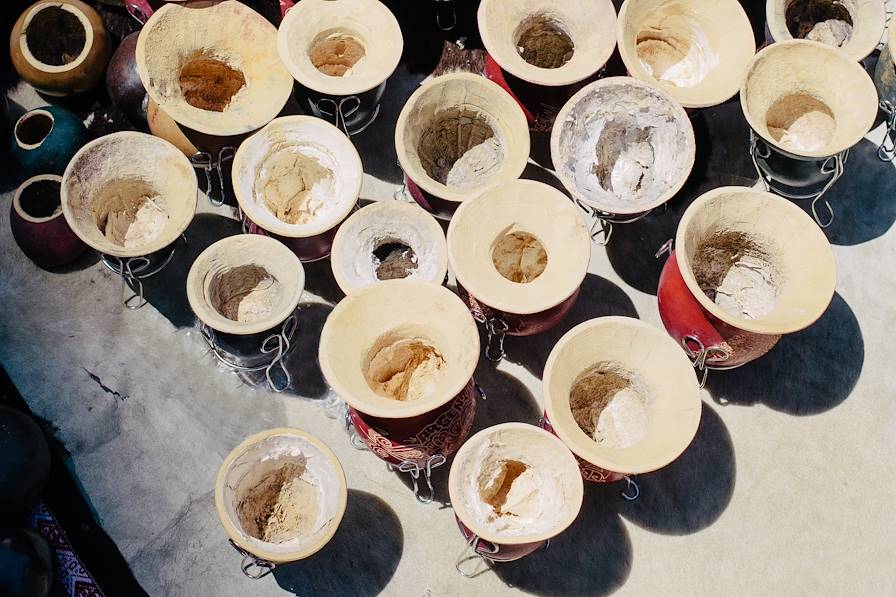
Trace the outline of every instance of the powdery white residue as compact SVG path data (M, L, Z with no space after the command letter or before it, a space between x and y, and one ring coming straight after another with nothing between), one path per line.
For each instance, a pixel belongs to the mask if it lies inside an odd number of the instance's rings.
M649 424L649 416L647 404L637 390L630 388L625 388L615 394L600 414L593 437L597 443L605 447L618 449L630 447L638 443L646 437Z
M851 38L853 31L853 27L847 22L835 19L830 19L825 21L817 23L810 32L806 35L806 39L820 42L831 46L840 47Z
M505 154L503 146L498 137L494 136L468 150L454 163L448 174L446 183L448 187L465 188L477 187L484 184L487 179L497 174L504 159Z
M124 241L124 248L136 248L147 244L155 240L162 232L168 224L169 216L163 198L159 196L147 198L141 205L137 212L134 220L128 228Z
M714 301L716 305L728 312L752 319L760 318L774 310L776 303L776 289L772 276L772 269L766 261L751 255L743 255L731 267L716 290Z
M698 86L718 65L720 61L698 19L678 7L667 12L663 10L658 16L658 24L647 27L638 34L637 50L640 62L647 72L656 79L683 88Z

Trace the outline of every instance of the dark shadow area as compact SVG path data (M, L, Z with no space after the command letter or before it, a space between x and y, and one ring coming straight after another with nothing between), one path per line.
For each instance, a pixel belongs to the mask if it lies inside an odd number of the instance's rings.
M551 351L562 336L578 324L598 317L614 315L638 318L638 314L632 301L623 290L608 280L594 274L588 273L581 287L580 294L570 312L557 326L538 335L523 337L508 336L505 342L506 358L525 367L536 377L541 378L545 363Z
M326 301L335 304L342 300L345 295L338 285L333 275L331 262L329 257L312 262L303 263L305 275L305 291L320 297Z
M538 165L547 170L554 170L550 145L551 131L536 131L532 130L530 133L530 158ZM531 167L530 163L527 168Z
M3 126L3 135L0 144L0 157L2 161L0 165L0 193L12 192L20 183L21 172L15 171L16 167L9 158L9 148L13 138L13 130L18 119L28 111L18 103L3 96L4 102L0 100L0 108L6 107L5 116L0 112L0 120Z
M65 274L88 269L92 267L100 260L99 253L89 247L87 250L74 260L67 264L58 267L48 268L38 265L42 269L51 273L58 274Z
M297 325L290 352L284 360L284 367L290 376L290 385L284 390L284 394L293 394L307 399L318 400L326 397L328 393L328 386L323 376L318 360L318 351L322 329L327 317L333 308L325 303L300 303L294 314L297 319ZM240 379L248 385L264 391L270 391L264 370L239 374ZM276 383L286 383L279 368L272 371L272 377Z
M339 528L331 540L321 551L305 560L291 564L279 566L272 572L277 584L286 591L305 597L339 595L340 597L377 595L384 589L394 574L402 555L403 547L403 531L397 515L387 503L373 494L349 488L347 507Z
M175 255L170 263L159 273L143 280L144 294L147 301L177 327L190 327L194 325L195 317L189 305L186 294L186 278L193 263L200 253L220 239L240 233L240 224L236 220L215 214L202 213L196 215L184 233L187 239L186 246L179 240Z
M736 473L734 448L730 434L720 417L704 402L700 424L694 439L685 452L675 461L656 472L637 476L636 480L640 487L640 496L637 500L629 501L619 498L612 502L619 514L641 527L662 534L680 535L694 533L710 526L720 517L729 503L734 490Z
M569 198L570 194L563 185L559 178L551 171L541 166L532 163L528 163L520 177L522 179L534 180L548 185L560 191Z
M772 409L794 415L813 415L832 409L845 400L855 386L862 370L865 355L863 338L859 324L852 310L839 294L835 294L831 304L819 321L804 331L784 336L775 348L762 358L737 369L711 372L706 385L715 400L738 405L764 404Z
M364 172L381 180L394 184L403 184L403 174L398 162L395 146L394 135L399 114L410 96L417 88L425 76L409 72L406 64L400 64L387 81L385 91L381 101L380 111L375 120L368 129L352 136L351 140L361 156Z
M631 541L620 517L610 509L603 490L586 482L584 501L578 517L571 527L552 540L548 548L516 561L493 565L494 572L508 585L536 595L552 596L609 595L624 584L630 572L633 555Z
M750 22L757 48L760 48L765 42L766 4L765 0L739 0Z
M896 220L896 168L892 163L880 161L877 156L877 145L866 139L862 140L850 150L843 175L824 196L830 203L835 217L833 224L825 231L831 243L838 245L855 245L875 239L885 234ZM794 202L811 215L811 200ZM826 218L824 205L819 203L817 207L822 218Z
M677 226L682 214L679 210L664 205L659 207L643 218L633 223L614 225L612 237L606 248L608 258L614 270L629 286L648 294L656 295L660 274L668 255L655 256L662 245L675 237Z

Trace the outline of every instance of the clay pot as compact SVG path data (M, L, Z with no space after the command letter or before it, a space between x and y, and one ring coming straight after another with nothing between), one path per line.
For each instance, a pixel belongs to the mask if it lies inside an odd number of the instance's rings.
M58 566L57 556L49 542L36 530L24 526L16 528L4 525L0 530L0 561L4 561L4 566L0 572L0 589L5 597L48 597L54 589L56 570ZM19 519L16 524L22 524Z
M767 192L741 187L721 187L704 194L688 207L679 224L675 239L675 250L666 262L659 281L658 296L659 310L664 326L700 369L729 369L751 362L769 351L783 335L804 329L821 317L832 299L836 282L836 267L831 247L825 236L806 213L787 200ZM735 291L740 311L719 306L700 287L707 274L696 275L713 263L698 253L705 249L718 250L717 246L727 250L740 250L742 255L758 255L764 264L761 268L770 271L774 298L762 304L745 306L749 296L743 291Z
M469 547L456 564L458 571L469 577L469 562L476 562L480 558L494 562L505 562L519 559L544 546L547 541L561 533L572 524L581 509L583 498L583 484L574 456L559 439L543 430L524 423L505 423L482 430L470 438L459 450L452 464L449 476L449 494L459 528ZM492 486L503 479L505 484L509 473L515 473L506 500L501 507L514 515L500 516L491 501L498 488ZM508 460L525 469L521 472L501 469ZM524 499L513 499L518 485L530 492Z
M135 122L145 122L147 118L147 108L148 96L138 73L136 65L136 48L139 32L134 32L123 39L111 58L106 73L106 85L109 96L115 105L129 118Z
M191 266L186 283L187 298L193 311L200 322L200 329L211 350L226 367L238 371L252 369L265 371L274 391L283 391L289 384L289 375L284 368L284 379L277 381L271 376L273 368L282 367L282 359L288 354L297 325L293 314L301 298L304 286L304 270L298 258L280 242L261 235L235 235L216 242L200 254ZM234 304L234 297L251 290L255 299L245 297ZM254 269L263 268L263 273Z
M28 510L43 492L49 480L50 468L50 452L45 436L35 421L24 413L7 406L0 406L0 451L4 456L0 461L0 522L7 523L19 520Z
M378 201L370 204L353 213L340 227L334 239L331 262L334 277L344 293L348 294L382 279L401 278L425 281L440 284L445 280L447 273L447 249L444 231L436 220L419 206L397 201ZM414 263L406 266L405 272L393 271L402 264L402 260L391 266L384 251L391 248L397 252L403 252Z
M470 430L475 412L475 402L472 378L478 359L479 340L475 325L464 304L452 292L437 284L410 280L386 280L353 291L337 305L324 324L319 347L319 360L325 379L350 407L349 415L360 437L377 456L412 473L415 479L422 469L427 481L431 470L457 449ZM385 386L383 382L386 378L397 379L402 375L405 371L406 389Z
M886 22L886 13L884 3L878 0L843 0L824 2L813 2L813 0L766 0L766 19L768 30L775 42L788 41L796 38L807 39L829 44L843 52L853 61L861 61L875 49L883 35ZM801 36L798 28L795 33L788 25L787 12L795 13L793 17L803 13L809 18L803 22L810 26L838 17L837 13L844 10L847 12L852 23L852 28L842 45L837 47L828 30L827 35L805 32ZM809 5L814 4L819 7L813 11Z
M78 0L41 0L27 9L15 23L10 38L10 52L14 68L22 79L44 94L52 96L64 96L88 92L101 80L112 50L111 45L99 14L91 7ZM29 40L27 32L33 27L34 39ZM83 41L79 42L77 36L83 32ZM66 52L76 52L73 56ZM61 41L70 37L70 41Z
M749 62L756 50L751 25L741 3L736 0L626 0L619 11L617 30L617 42L622 59L630 75L658 85L686 108L702 108L722 104L737 93Z
M453 73L434 78L422 84L409 98L398 117L395 133L396 152L412 197L424 208L439 217L450 218L460 203L498 182L518 178L527 164L530 145L529 132L525 116L517 103L498 85L481 76L470 73ZM459 156L445 155L451 149L432 142L439 129L459 128L456 121L459 116L473 122L465 125L470 131L460 136L468 138L478 130L481 134L489 129L497 142L497 150L488 141L466 148L459 148L465 152ZM479 153L484 153L486 162L493 163L491 168L485 169L482 163L471 164L481 168L474 173L467 163ZM435 160L449 160L457 158L448 174L444 164L434 164ZM444 181L433 178L425 163L442 171L436 174Z
M277 47L283 63L299 85L299 95L303 106L309 113L332 122L349 134L359 133L376 119L387 80L399 63L403 48L403 39L399 24L390 10L378 0L303 0L287 12L279 27ZM344 73L339 72L352 61L331 55L331 61L323 61L323 56L318 56L316 50L323 55L326 40L346 40L354 47L359 44L364 55ZM312 58L313 51L317 62L326 72L319 70Z
M554 347L546 363L543 378L546 429L559 437L578 458L583 478L588 481L605 483L619 480L631 475L655 471L674 461L690 444L698 428L702 409L697 379L692 365L679 348L660 330L636 319L623 317L600 317L580 324L565 334ZM614 372L630 381L629 396L635 399L627 404L630 410L641 398L643 423L637 427L636 411L629 410L627 415L615 420L605 407L596 431L601 443L582 429L573 414L571 399L573 388L595 368L606 376ZM611 399L618 400L618 394Z
M848 149L860 141L872 126L877 113L877 93L870 78L862 67L836 48L815 41L794 40L771 45L759 52L749 67L741 92L741 103L744 114L754 134L751 150L758 173L770 188L790 199L817 198L842 175ZM816 220L824 227L821 220L816 213Z
M217 3L166 4L152 15L142 29L136 47L137 70L150 98L177 123L200 133L220 137L240 135L259 129L276 116L288 100L292 86L292 80L276 53L276 29L254 10L234 0L225 0ZM186 92L179 81L185 70L192 75Z
M628 77L611 77L589 84L574 95L558 114L551 136L551 157L558 177L577 203L596 220L624 223L636 220L670 199L681 189L691 172L695 157L695 142L693 128L686 113L670 94L654 85ZM622 140L623 135L632 136L632 131L642 131L642 138ZM650 154L645 161L644 149Z
M615 48L616 12L611 0L578 0L560 4L544 0L482 0L478 10L479 31L487 53L485 75L516 98L531 124L540 116L544 105L555 106L554 114L575 90L572 86L594 75L603 68ZM572 45L572 54L564 64L561 57L553 55L530 59L533 63L528 62L519 51L522 41L533 29L538 30L546 27L561 31Z
M233 188L250 232L270 235L284 243L303 261L313 261L328 256L338 227L354 208L361 190L363 171L358 153L346 136L333 125L310 116L289 116L276 119L244 142L237 151L233 163ZM266 197L273 197L273 190L263 191L263 187L272 181L265 177L272 165L278 163L286 154L308 162L303 166L290 166L291 170L315 167L322 170L321 178L313 182L311 202L323 202L316 214L302 216L294 224L279 218L266 202ZM310 184L305 182L294 181L288 184Z
M15 172L24 178L40 174L62 174L72 157L90 138L88 131L79 118L67 110L54 106L46 106L27 112L19 118L14 127L10 147L10 157L13 162Z
M459 291L477 320L485 324L491 339L485 353L490 359L497 360L503 355L503 335L529 335L541 332L559 323L572 306L587 272L591 251L590 239L581 215L563 193L543 183L527 180L513 180L500 183L462 204L449 225L447 236L449 261L457 279ZM523 267L517 265L522 261L530 264Z
M195 213L198 188L195 174L188 160L170 143L150 135L136 132L118 132L99 138L84 146L72 159L63 175L61 191L62 208L67 222L76 235L89 246L103 254L121 258L147 256L167 248L179 238L190 223ZM155 203L168 213L163 225L158 231L126 241L124 245L107 238L98 224L97 213L106 209L111 198L111 185L143 183L136 190L125 186L117 196L126 200L156 191L163 201Z
M10 225L14 239L23 253L40 266L50 268L67 264L82 254L88 248L72 231L63 215L59 196L62 177L57 175L38 175L28 179L17 188L11 204L10 217Z
M347 489L343 468L335 455L322 441L310 434L296 429L276 428L250 436L230 452L219 469L215 485L215 505L221 523L232 545L243 555L242 571L251 578L260 578L279 565L298 561L312 556L324 547L336 532L344 514L347 502ZM304 470L300 478L316 487L318 513L309 532L283 542L276 543L263 540L251 534L255 530L245 528L240 519L240 505L250 491L269 476L288 464L296 464Z

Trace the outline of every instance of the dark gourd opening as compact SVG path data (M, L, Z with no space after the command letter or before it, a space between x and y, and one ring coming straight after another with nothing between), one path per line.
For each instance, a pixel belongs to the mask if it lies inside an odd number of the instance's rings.
M76 60L83 50L86 42L86 31L82 22L76 15L69 11L56 6L48 6L39 11L28 24L25 33L26 43L32 55L41 63L53 66L60 66L68 64Z
M417 257L413 249L401 241L383 241L372 251L375 258L377 280L401 279L408 277L418 266Z
M33 146L38 145L44 141L53 129L54 123L54 119L49 113L41 112L35 112L22 118L15 127L15 135L20 144Z
M788 30L795 39L808 39L839 47L848 42L852 35L854 23L849 8L838 0L793 0L787 4L785 12L785 22Z
M19 197L19 206L24 213L33 218L48 218L61 212L60 191L60 182L56 180L40 180L34 182L23 190Z

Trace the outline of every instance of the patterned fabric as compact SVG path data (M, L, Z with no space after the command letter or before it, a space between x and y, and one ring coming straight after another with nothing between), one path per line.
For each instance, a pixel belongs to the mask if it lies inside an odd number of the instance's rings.
M106 597L84 566L69 544L64 531L42 500L38 500L32 508L31 524L54 548L57 559L57 572L59 583L65 590L65 595L72 597Z

